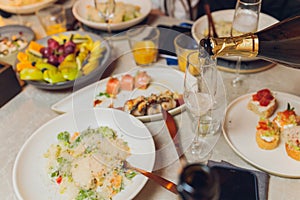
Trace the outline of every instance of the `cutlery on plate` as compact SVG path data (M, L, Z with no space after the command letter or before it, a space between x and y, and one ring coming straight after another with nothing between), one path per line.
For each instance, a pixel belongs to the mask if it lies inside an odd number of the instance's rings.
M182 165L183 166L187 164L186 158L183 151L182 152L182 147L181 147L179 138L179 134L177 134L178 131L176 123L172 115L167 111L163 109L162 110L163 118L167 127L167 128L175 146L176 150L177 153L179 158Z
M178 194L177 187L178 186L174 183L168 180L153 173L139 168L137 168L131 165L128 161L124 160L123 161L123 168L126 169L130 169L138 172L152 180L166 189L171 192L175 194ZM99 162L101 162L98 158L94 156L95 160ZM84 145L85 149L88 149L85 147Z
M147 177L163 187L169 191L173 192L174 194L178 194L177 187L178 186L174 183L166 179L155 174L133 166L125 160L123 162L123 167L126 169L131 169L136 171Z

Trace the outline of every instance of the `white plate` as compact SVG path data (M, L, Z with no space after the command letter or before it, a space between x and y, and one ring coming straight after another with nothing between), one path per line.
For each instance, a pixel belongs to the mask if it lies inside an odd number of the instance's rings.
M152 67L146 68L135 68L123 74L118 74L113 77L121 78L122 75L127 74L135 75L139 71L146 71L150 77L151 76L152 80L148 88L145 90L136 89L132 91L122 91L119 93L114 101L114 107L122 107L126 100L134 98L141 95L150 96L152 92L157 94L164 91L168 89L174 92L178 92L179 94L183 94L183 89L184 73L177 70L168 68L158 64ZM89 109L93 107L94 100L97 94L101 92L105 92L106 85L109 78L107 78L83 88L70 95L58 102L51 106L51 109L59 113L63 113L68 112L74 110ZM148 121L152 121L162 119L162 114L155 114L153 115L137 117L139 119L144 122ZM175 108L169 111L173 115L177 114L183 111L184 105Z
M192 30L191 30L193 38L199 43L202 38L204 38L204 33L207 28L208 30L208 22L206 14L198 19L193 23ZM215 23L219 21L232 22L234 14L235 9L229 9L227 10L223 10L212 12L212 16ZM258 30L261 30L265 28L278 22L278 20L266 14L262 13L260 13L259 19ZM257 60L257 58L242 58L242 61L250 61ZM231 60L236 60L238 59L234 56L230 56L232 57L223 57L224 59Z
M116 131L118 135L128 142L132 154L127 160L134 166L144 169L148 171L152 171L155 160L155 148L153 139L149 131L144 124L132 116L121 111L110 109L92 109L74 113L68 113L57 117L42 126L32 134L30 138L25 143L19 152L16 159L13 170L13 187L18 199L30 200L39 199L64 200L63 195L59 194L57 186L51 182L48 176L46 168L47 160L43 156L51 144L57 143L56 137L59 132L66 131L72 132L85 130L89 127L94 128L101 126L108 126ZM132 199L144 186L148 179L142 175L137 175L130 184L126 186L125 190L116 195L113 199L117 200Z
M11 5L12 0L1 0L0 6L0 10L1 9L7 12L13 13L24 14L28 14L36 12L36 11L45 7L49 6L57 0L43 0L40 2L33 4L26 5L22 6L15 6Z
M300 162L288 157L284 145L283 140L275 150L264 150L259 148L255 139L256 129L259 119L258 115L247 109L247 104L251 98L251 94L246 94L246 95L239 97L230 104L227 109L223 126L223 133L229 145L238 155L251 164L264 171L279 176L296 178L300 178ZM278 100L278 108L274 114L269 118L273 119L278 111L284 111L287 107L287 103L290 103L292 107L294 107L296 112L300 113L300 97L285 93L279 92L275 92L276 99Z
M143 21L149 14L152 8L152 4L151 0L142 0L144 1L138 0L116 0L116 2L121 1L119 2L129 3L140 6L141 8L140 13L141 11L141 16L138 17L129 21L113 24L110 25L110 30L112 31L116 31L123 30L130 27L135 25ZM108 26L107 23L103 23L95 22L87 20L87 8L86 10L87 5L95 6L94 5L94 0L78 0L74 5L72 10L73 14L77 20L90 27L101 30L108 30Z

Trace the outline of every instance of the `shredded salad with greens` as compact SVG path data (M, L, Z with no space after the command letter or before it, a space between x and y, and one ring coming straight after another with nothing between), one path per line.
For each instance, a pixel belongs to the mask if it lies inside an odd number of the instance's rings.
M47 170L50 178L59 188L59 192L63 195L67 196L67 199L84 200L102 200L111 199L118 193L123 190L126 186L137 173L134 171L123 168L123 162L130 154L130 149L126 141L118 137L115 131L108 127L102 126L94 129L88 128L80 133L76 132L71 135L68 131L60 132L57 136L58 143L51 145L44 156L48 159Z

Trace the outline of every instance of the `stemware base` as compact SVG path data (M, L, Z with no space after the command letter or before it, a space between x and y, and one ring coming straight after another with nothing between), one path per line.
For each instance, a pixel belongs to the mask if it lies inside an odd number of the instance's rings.
M237 78L233 79L231 83L233 87L238 87L242 85L243 81L240 77L235 77Z
M213 153L213 150L211 146L206 140L202 139L198 139L198 141L193 141L193 142L189 147L185 153L188 163L201 163L206 164L207 162L211 157Z

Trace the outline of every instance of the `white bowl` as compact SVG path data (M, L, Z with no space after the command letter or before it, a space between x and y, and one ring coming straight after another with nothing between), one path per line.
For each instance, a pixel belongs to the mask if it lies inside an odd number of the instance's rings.
M152 6L152 4L151 0L116 0L116 2L121 1L119 2L129 3L140 6L141 8L140 13L141 11L141 16L137 18L124 22L112 24L110 24L110 30L113 31L117 31L126 29L139 23L145 19L149 14L151 10ZM86 10L87 5L95 6L94 5L94 0L78 0L74 5L72 10L73 14L77 20L86 25L93 28L107 31L108 29L108 24L106 23L95 22L87 20L87 8Z
M192 35L195 40L199 43L202 38L204 38L204 33L208 28L208 22L206 14L195 21L192 27ZM234 14L234 9L230 9L226 10L223 10L212 12L212 16L215 23L222 21L228 22L232 22ZM278 20L266 14L262 13L260 13L259 19L258 30L261 30L278 22ZM231 56L229 57L221 57L228 60L235 60L238 58L235 56ZM252 61L257 60L257 58L242 58L242 61ZM219 35L222 36L231 36L229 35ZM216 30L217 32L218 34L218 30Z
M1 9L5 11L10 13L27 14L34 13L35 11L43 8L49 6L57 0L43 0L40 2L32 4L21 6L15 6L10 3L13 1L9 0L1 0L0 6L0 10Z

